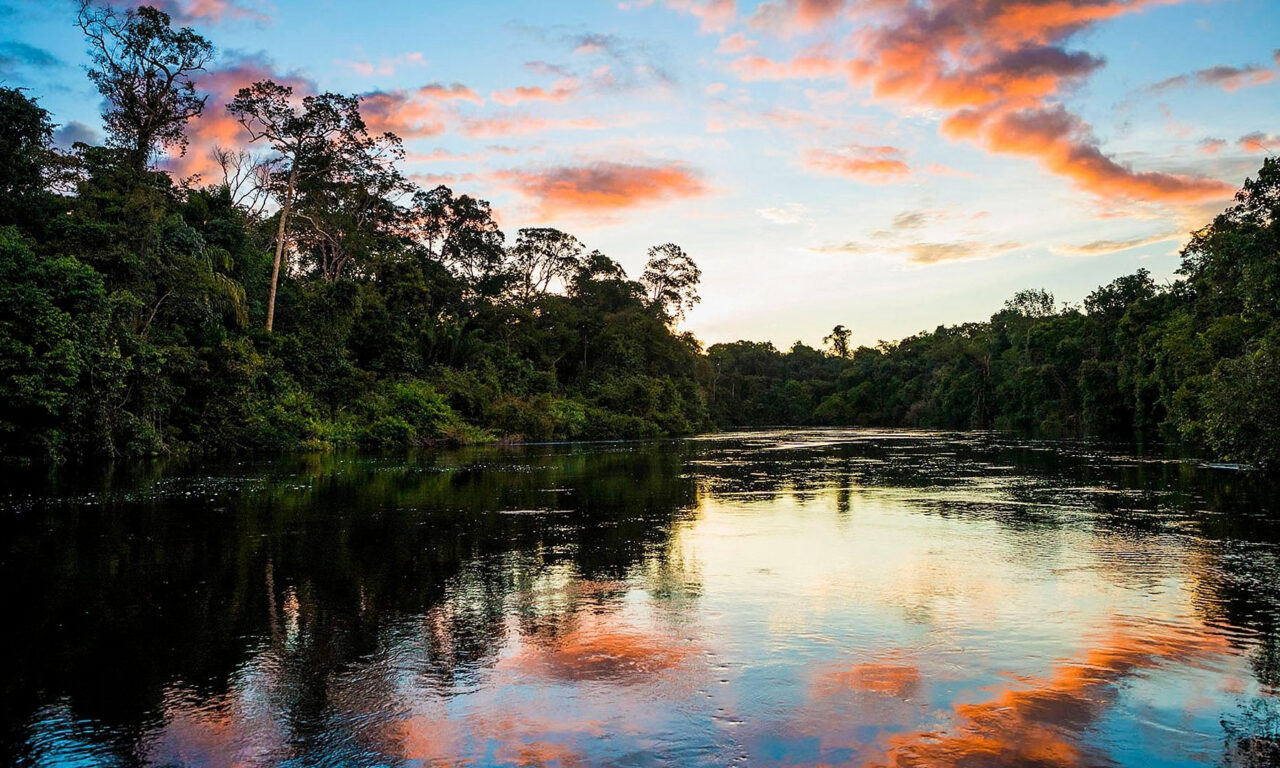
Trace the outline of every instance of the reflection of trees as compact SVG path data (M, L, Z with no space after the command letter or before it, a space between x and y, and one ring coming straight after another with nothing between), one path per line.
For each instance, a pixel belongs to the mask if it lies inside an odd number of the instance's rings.
M1224 765L1233 768L1272 768L1280 764L1280 698L1271 697L1253 700L1225 719L1223 725L1227 735Z
M246 668L258 669L254 681L287 724L292 748L301 751L332 737L333 679L355 660L387 655L389 646L418 648L415 670L422 684L442 690L473 680L503 645L511 603L541 575L558 572L571 580L621 581L647 574L648 562L662 562L674 515L697 504L694 482L683 474L683 451L669 446L664 449L475 451L415 462L323 456L281 462L223 478L120 481L97 504L49 502L6 517L0 525L4 611L22 627L3 662L5 749L17 749L23 723L46 702L64 699L77 717L97 721L118 737L117 755L135 748L178 685L187 699L225 703ZM540 616L548 627L560 623L595 597L583 593ZM372 700L395 685L375 676L364 683ZM4 763L19 755L0 753Z

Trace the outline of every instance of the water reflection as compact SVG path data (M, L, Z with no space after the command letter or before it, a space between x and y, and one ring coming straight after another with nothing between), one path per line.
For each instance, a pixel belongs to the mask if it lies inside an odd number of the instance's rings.
M1152 634L1152 625L1132 626L1120 624L1092 639L1093 646L1079 658L1058 662L1047 676L1039 679L1017 680L999 686L986 701L957 703L948 715L946 731L923 731L890 738L885 760L868 763L873 765L950 767L980 764L990 766L1075 766L1107 764L1105 745L1091 739L1094 726L1113 707L1127 678L1168 665L1188 665L1226 651L1226 641L1193 625L1160 627L1160 634Z
M1280 691L1280 566L1274 490L1251 476L1125 455L1101 446L1023 443L988 436L814 431L747 433L681 442L493 449L402 459L329 456L72 479L17 478L0 514L0 606L19 628L3 664L0 761L22 765L694 765L1017 766L1254 764L1274 744L1273 702Z

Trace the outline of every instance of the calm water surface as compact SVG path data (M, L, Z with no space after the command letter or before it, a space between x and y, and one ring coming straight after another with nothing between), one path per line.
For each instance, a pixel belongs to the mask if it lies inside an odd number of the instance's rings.
M57 480L11 475L0 500L0 590L8 650L0 651L0 763L27 766L340 766L1108 766L1274 765L1280 719L1280 514L1274 488L1238 471L1135 458L1095 446L1030 443L995 437L858 431L773 431L670 442L489 449L409 458L321 456Z

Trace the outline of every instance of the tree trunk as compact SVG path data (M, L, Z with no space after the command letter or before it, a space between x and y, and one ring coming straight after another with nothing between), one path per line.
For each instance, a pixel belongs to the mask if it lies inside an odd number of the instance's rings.
M274 311L279 277L285 240L286 220L290 210L292 194L296 177L296 164L290 169L280 221L278 229L272 276L270 285L266 324L266 332L271 332L273 327Z

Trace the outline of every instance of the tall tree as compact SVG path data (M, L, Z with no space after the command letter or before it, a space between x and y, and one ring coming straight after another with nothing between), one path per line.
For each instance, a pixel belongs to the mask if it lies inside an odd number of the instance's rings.
M842 325L836 325L833 329L831 333L823 338L823 342L830 348L833 355L840 358L848 358L851 353L850 345L851 331L846 328Z
M640 280L646 289L651 306L657 307L671 323L682 318L686 311L693 308L700 300L697 290L701 277L701 271L690 257L677 245L669 243L648 249L648 260Z
M301 224L297 237L301 254L323 280L331 282L360 268L373 255L393 248L401 242L401 221L405 213L395 201L411 189L394 164L404 156L400 139L390 133L357 143L335 157L323 174L311 175L300 182L294 207L296 220Z
M504 236L493 216L490 203L464 194L457 196L447 187L442 185L429 191L419 192L414 196L411 212L411 227L413 236L425 245L430 253L466 282L474 293L480 295L495 295L502 276L505 252L503 248Z
M169 15L152 7L144 6L122 12L110 6L95 6L87 0L82 0L76 22L88 39L93 65L88 74L106 101L103 117L112 145L124 150L135 170L145 170L154 154L165 149L185 153L187 142L184 130L187 121L201 114L207 97L197 93L192 75L205 69L215 54L212 44L188 27L173 30Z
M567 283L579 268L584 246L577 238L555 228L525 228L519 230L515 244L510 250L510 262L515 274L515 291L519 299L526 303L538 296L547 292L556 280Z
M1053 294L1043 289L1025 289L1016 292L1014 296L1005 301L1003 310L1026 318L1037 319L1048 317L1055 313L1055 300Z
M240 90L226 108L245 128L254 142L264 140L280 155L281 165L277 173L275 186L281 205L267 309L266 330L271 331L288 224L295 190L300 179L319 177L340 165L343 156L366 148L371 140L359 111L359 97L328 93L302 98L300 105L296 104L291 87L264 80Z

